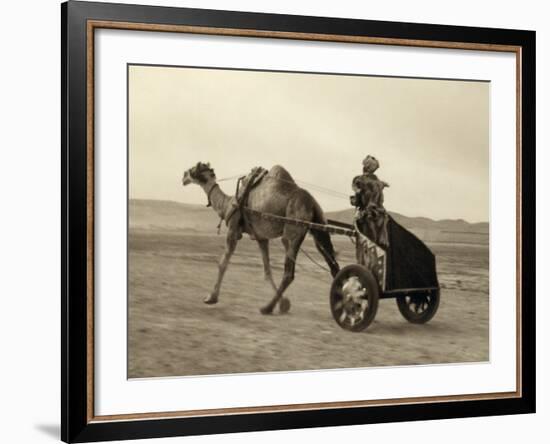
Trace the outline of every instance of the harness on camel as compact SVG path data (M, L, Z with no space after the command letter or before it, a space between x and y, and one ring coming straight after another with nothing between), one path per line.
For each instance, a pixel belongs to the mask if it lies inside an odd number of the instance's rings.
M228 225L231 219L235 214L239 213L240 221L244 231L248 231L254 239L257 237L253 227L250 222L245 208L248 201L250 191L258 185L263 179L267 175L268 171L262 167L254 167L247 176L241 176L237 181L235 197L236 201L228 215L225 216L226 225ZM217 227L219 233L224 218L222 217Z

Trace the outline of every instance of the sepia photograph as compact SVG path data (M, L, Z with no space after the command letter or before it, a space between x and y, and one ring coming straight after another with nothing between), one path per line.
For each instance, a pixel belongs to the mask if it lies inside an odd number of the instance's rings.
M128 196L128 342L127 373L128 379L196 376L488 362L490 358L489 230L490 216L490 82L483 80L393 77L337 73L272 71L185 66L131 64L127 66Z

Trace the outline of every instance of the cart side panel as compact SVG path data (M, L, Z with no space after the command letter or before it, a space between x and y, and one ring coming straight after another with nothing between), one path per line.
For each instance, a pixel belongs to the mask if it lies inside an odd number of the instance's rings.
M397 223L390 216L387 225L389 247L386 251L386 290L390 291L393 290L409 288L416 288L439 287L436 269L436 260L434 255L428 247L419 239L413 234Z

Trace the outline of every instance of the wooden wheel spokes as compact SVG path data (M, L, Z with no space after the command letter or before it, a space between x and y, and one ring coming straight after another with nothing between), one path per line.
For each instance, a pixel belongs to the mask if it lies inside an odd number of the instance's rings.
M353 265L344 268L335 278L331 290L331 294L330 301L332 314L338 325L344 329L352 331L360 331L366 328L372 321L376 312L378 297L374 280L370 272L363 267L358 265Z
M342 311L338 319L340 324L347 324L351 327L353 327L364 318L368 306L367 291L362 285L357 276L351 276L342 281L342 286L335 291L341 298L341 300L337 301L334 306L335 310Z
M348 324L352 327L363 320L366 312L368 308L368 300L364 299L359 302L352 301L347 303L340 301L334 305L336 310L341 310L341 313L339 317L339 324Z
M431 295L411 296L410 295L405 297L406 298L406 302L409 307L414 313L419 315L426 311L430 307L431 301Z
M428 322L435 314L439 305L439 290L428 290L428 291L398 296L396 300L399 310L405 319L413 323L422 324Z

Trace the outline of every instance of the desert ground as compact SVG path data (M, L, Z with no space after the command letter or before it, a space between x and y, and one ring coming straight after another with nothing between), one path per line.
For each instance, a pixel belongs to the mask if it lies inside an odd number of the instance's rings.
M217 271L217 262L224 249L224 232L216 234L217 221L213 210L197 206L156 201L131 201L129 219L128 346L128 378L135 378L260 372L488 361L489 356L489 251L486 232L480 232L480 228L464 225L463 231L446 230L447 225L422 224L410 229L425 240L436 256L439 280L442 288L440 308L434 318L425 325L410 324L401 316L393 299L380 301L377 317L368 329L359 333L351 333L340 328L332 318L328 301L331 276L302 254L298 258L295 280L286 293L292 304L289 314L260 315L259 308L272 297L272 289L263 279L261 256L256 243L246 238L241 241L227 271L217 305L207 306L201 301L212 290ZM354 262L354 250L350 240L342 236L333 236L339 263L343 266ZM271 242L271 259L276 281L281 278L284 255L280 239ZM302 247L315 259L322 262L309 235Z

